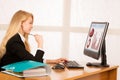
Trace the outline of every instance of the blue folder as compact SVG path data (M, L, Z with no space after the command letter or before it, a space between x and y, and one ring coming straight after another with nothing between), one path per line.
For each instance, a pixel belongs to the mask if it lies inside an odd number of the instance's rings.
M18 72L24 72L22 71L26 70L39 67L42 66L46 66L47 64L35 61L29 60L24 60L26 61L22 61L10 64L3 66L2 68L9 71Z

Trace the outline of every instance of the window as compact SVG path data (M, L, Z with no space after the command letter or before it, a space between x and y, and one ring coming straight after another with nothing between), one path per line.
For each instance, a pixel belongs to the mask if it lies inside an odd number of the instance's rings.
M49 27L52 26L62 26L63 16L63 0L4 0L6 1L2 0L0 2L0 13L1 11L0 18L1 16L0 23L3 24L9 24L10 21L13 14L17 11L21 9L21 10L25 10L30 12L33 13L35 19L34 21L34 25L49 26Z

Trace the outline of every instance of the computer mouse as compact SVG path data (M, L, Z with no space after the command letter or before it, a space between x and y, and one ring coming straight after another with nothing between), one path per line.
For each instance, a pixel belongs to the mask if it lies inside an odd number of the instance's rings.
M56 64L51 68L54 69L64 69L66 67L64 65L60 64Z
M90 66L91 66L93 65L89 62L85 65Z

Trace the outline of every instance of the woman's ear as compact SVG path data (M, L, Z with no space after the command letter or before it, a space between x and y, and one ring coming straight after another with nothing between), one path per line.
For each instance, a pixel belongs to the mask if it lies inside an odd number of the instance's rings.
M23 34L21 33L23 33L24 22L21 22L21 25L19 29L19 33Z
M21 22L21 27L25 26L24 25L24 22Z

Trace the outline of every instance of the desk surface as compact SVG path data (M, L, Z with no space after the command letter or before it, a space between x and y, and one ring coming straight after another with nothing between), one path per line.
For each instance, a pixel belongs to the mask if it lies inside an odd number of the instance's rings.
M66 67L66 69L62 71L63 70L52 70L52 72L50 76L51 78L51 80L65 80L63 79L71 80L85 77L93 75L104 72L114 70L112 69L116 69L119 67L117 66L109 66L111 67L104 68L100 68L90 67L86 67L83 69L67 69Z
M118 66L111 66L106 68L102 68L88 67L84 66L86 67L83 69L69 69L65 68L64 70L52 70L50 75L48 76L41 77L27 78L17 78L17 77L6 74L0 72L0 80L72 80L76 79L83 80L92 80L90 79L95 80L97 79L93 79L95 78L101 78L99 79L96 80L105 80L105 79L108 80L116 80L117 72L117 70ZM94 74L95 76L95 77L93 76ZM88 78L91 77L91 79ZM102 79L101 77L102 75ZM101 73L103 74L100 74ZM86 79L83 79L84 78ZM110 79L111 78L113 79Z

